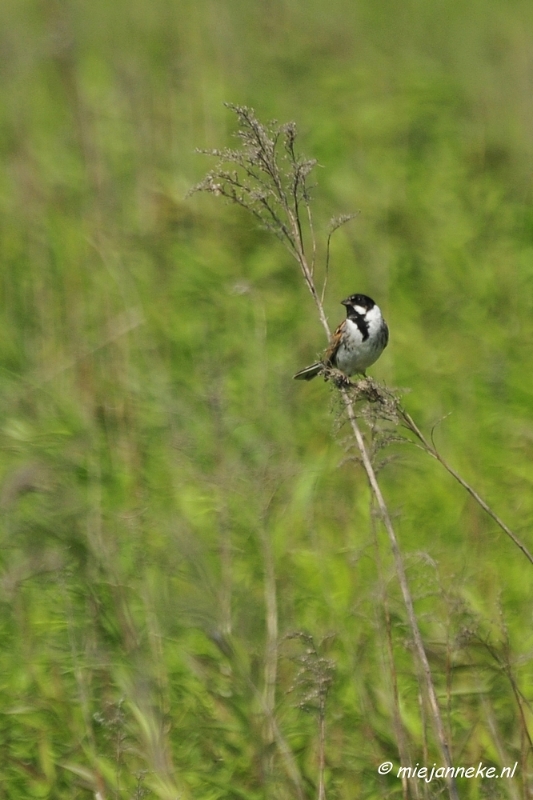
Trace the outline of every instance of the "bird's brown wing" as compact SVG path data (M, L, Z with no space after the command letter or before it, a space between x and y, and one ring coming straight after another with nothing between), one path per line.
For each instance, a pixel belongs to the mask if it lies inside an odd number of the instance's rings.
M293 377L298 380L310 380L322 372L324 367L336 367L336 354L341 343L345 322L342 322L337 328L331 337L330 342L322 360L311 365L296 373Z
M324 354L323 363L329 367L336 367L336 361L335 357L342 340L345 323L343 320L339 325L331 337L331 339L327 349Z

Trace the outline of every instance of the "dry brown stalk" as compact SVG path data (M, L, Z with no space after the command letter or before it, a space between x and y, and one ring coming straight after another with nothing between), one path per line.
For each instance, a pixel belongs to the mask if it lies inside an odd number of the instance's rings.
M250 108L228 105L238 118L240 126L237 135L241 143L241 148L207 151L219 159L218 165L192 191L204 191L227 198L253 214L262 226L273 232L281 241L299 265L305 283L316 305L318 316L328 338L331 334L323 304L328 272L327 268L321 292L316 289L315 277L316 242L306 179L317 162L298 157L295 150L296 128L293 123L263 125ZM417 619L400 548L389 510L383 495L362 433L358 423L355 404L360 399L381 403L384 416L389 419L402 419L406 425L410 418L399 410L399 403L393 395L383 390L369 378L354 384L330 370L324 369L324 377L331 380L338 388L371 490L375 498L387 534L406 611L416 656L423 678L424 687L429 703L434 732L445 766L452 767L450 749L438 702L431 671ZM446 778L449 797L458 800L457 789L453 778ZM326 800L322 768L319 777L319 800ZM312 254L310 263L307 257L304 233L304 220ZM352 217L348 216L332 220L331 232ZM320 734L322 758L324 752L325 734L323 713ZM413 422L411 429L422 442L421 436ZM435 452L428 451L448 468ZM466 484L460 481L469 492L474 493ZM329 269L329 237L327 263ZM274 724L269 708L269 717Z

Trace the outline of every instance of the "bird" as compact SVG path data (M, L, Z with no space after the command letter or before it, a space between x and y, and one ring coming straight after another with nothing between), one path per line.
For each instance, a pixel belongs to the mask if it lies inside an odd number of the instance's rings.
M389 338L389 329L378 305L369 296L362 294L352 294L340 303L346 307L347 316L336 329L322 360L314 363L296 373L293 377L298 380L310 380L322 372L326 368L336 368L349 377L355 374L366 375L365 370L377 361L387 345Z

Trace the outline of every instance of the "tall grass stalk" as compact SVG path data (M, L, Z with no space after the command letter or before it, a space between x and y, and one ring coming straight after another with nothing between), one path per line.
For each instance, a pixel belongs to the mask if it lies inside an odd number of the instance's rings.
M316 162L312 160L300 158L295 151L296 128L293 123L266 126L257 119L252 109L229 105L236 115L240 126L237 134L241 143L241 148L204 151L219 158L219 163L193 191L204 191L229 199L254 215L261 225L274 233L281 241L298 264L307 287L315 303L318 315L328 339L331 334L323 304L324 286L321 293L317 289L315 278L316 256L317 249L307 179ZM414 608L403 559L389 510L380 487L363 435L359 426L354 405L354 397L345 381L332 374L341 394L342 400L370 487L375 499L388 536L416 654L422 672L425 690L428 696L434 732L446 767L452 767L451 755L428 659ZM450 777L447 781L450 799L456 800L458 796L454 780ZM312 258L307 257L304 230L306 224ZM322 780L320 780L320 797L325 797Z

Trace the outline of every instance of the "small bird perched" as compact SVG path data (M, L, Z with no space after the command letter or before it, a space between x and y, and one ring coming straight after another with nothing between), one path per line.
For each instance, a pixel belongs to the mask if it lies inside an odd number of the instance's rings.
M379 357L388 343L389 330L378 305L368 296L361 294L353 294L341 302L347 309L347 317L336 329L322 360L311 365L296 373L293 378L300 380L310 380L320 373L325 367L337 368L347 376L357 373L364 374L367 367L371 366Z

